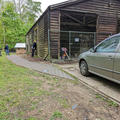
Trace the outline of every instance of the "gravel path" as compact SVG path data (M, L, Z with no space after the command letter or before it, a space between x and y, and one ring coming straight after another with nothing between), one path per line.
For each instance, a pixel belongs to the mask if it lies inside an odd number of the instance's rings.
M6 57L15 64L21 66L31 69L36 70L40 72L45 73L56 76L65 78L70 79L74 79L69 75L60 70L52 64L48 64L42 63L32 62L25 59L19 56L15 55L11 55L11 56Z

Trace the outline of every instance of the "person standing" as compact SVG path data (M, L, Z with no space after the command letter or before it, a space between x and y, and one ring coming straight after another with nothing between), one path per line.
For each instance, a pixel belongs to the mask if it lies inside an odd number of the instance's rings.
M9 55L9 47L7 43L5 46L5 49L6 55Z
M37 50L37 46L36 41L33 42L32 51L32 56L33 58L35 54L35 50Z

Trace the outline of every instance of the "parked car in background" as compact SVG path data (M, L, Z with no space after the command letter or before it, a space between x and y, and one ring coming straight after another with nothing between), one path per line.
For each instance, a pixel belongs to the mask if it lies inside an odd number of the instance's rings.
M82 75L87 76L91 73L92 73L105 78L109 80L113 81L120 84L120 34L115 34L117 35L114 35L106 39L93 48L92 48L88 51L84 53L82 53L79 57L79 63L80 71Z

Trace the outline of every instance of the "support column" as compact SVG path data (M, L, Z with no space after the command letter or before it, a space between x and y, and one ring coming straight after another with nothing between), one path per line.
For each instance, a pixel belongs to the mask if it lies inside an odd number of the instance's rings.
M50 53L52 58L57 59L59 58L60 54L60 11L50 11Z

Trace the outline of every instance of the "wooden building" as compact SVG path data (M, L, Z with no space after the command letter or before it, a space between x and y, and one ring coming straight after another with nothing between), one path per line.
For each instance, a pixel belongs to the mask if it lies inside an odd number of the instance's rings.
M68 1L53 5L49 6L47 9L40 17L28 32L26 35L27 49L28 52L30 52L31 46L33 41L36 40L37 42L37 52L38 56L43 58L49 55L50 55L51 58L59 58L60 54L60 47L61 49L63 43L69 44L67 43L69 43L68 39L63 39L65 33L61 32L62 31L72 31L87 32L91 32L96 33L96 43L97 43L103 40L107 37L108 37L107 33L113 34L120 32L120 0L68 0ZM105 33L107 34L99 34L101 33Z

